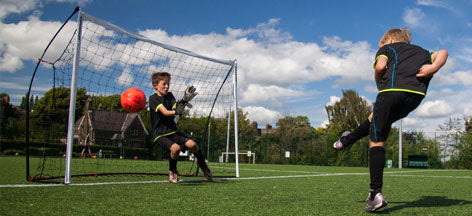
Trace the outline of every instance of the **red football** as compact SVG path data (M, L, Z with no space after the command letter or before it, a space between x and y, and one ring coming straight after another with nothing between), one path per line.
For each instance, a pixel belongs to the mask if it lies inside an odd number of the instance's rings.
M123 92L121 96L121 104L124 109L129 112L134 113L141 111L145 106L146 104L146 97L144 93L140 90L136 88L130 88Z

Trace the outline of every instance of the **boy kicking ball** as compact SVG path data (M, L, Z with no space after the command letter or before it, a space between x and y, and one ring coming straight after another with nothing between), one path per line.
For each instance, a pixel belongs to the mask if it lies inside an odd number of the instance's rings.
M182 100L176 102L176 101L172 93L168 91L170 85L171 75L166 72L157 72L151 75L152 85L155 90L155 93L149 97L149 104L152 130L155 137L154 142L167 149L170 151L169 168L168 174L170 183L178 183L179 181L177 169L177 164L180 151L190 149L194 154L197 159L198 166L202 169L205 178L212 181L212 173L206 164L204 156L196 143L184 134L178 131L174 120L175 116L180 116L190 100L197 95L193 86L189 86L185 92Z
M347 131L342 134L340 139L333 144L334 148L339 150L351 145L360 139L370 134L370 150L369 154L370 184L370 192L366 200L365 212L372 212L385 206L388 204L382 193L383 177L383 171L385 164L385 150L384 145L390 131L392 123L407 116L411 112L417 108L426 95L427 90L429 83L433 76L446 62L448 55L448 50L442 50L432 53L418 46L410 44L411 39L411 35L408 29L391 29L385 33L379 42L379 46L374 63L375 79L379 92L372 112L367 120L361 124L351 133Z

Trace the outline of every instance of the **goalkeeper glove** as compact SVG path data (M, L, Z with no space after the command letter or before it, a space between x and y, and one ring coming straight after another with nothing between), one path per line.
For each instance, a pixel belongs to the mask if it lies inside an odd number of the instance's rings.
M196 92L196 88L193 86L188 86L185 91L182 100L187 103L191 101L198 93Z
M175 108L174 107L175 115L181 116L183 112L185 107L185 103L181 100L177 102Z

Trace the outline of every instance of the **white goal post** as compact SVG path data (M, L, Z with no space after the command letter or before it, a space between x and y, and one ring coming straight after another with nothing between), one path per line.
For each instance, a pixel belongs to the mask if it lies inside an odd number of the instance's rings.
M237 69L236 60L220 60L197 54L187 50L152 40L143 36L87 14L79 10L75 42L70 44L75 44L73 58L65 64L72 64L72 71L70 79L70 97L66 152L64 183L69 185L71 181L71 162L73 155L74 131L76 112L77 89L87 87L87 91L102 95L120 94L125 88L136 87L149 90L146 92L153 92L150 83L150 76L153 71L166 71L172 73L172 84L170 90L178 101L187 85L195 85L199 94L192 102L193 108L189 111L191 116L205 116L224 120L228 119L227 146L230 142L230 126L229 122L232 111L234 115L234 150L238 152ZM86 71L91 69L106 71L110 68L117 68L118 74L114 75L101 74L99 78L108 76L106 83L111 82L117 83L110 88L104 87L100 81L95 81L96 75ZM236 176L239 177L238 154L235 154ZM127 42L113 41L118 34L122 35L118 40L127 37ZM109 53L106 49L112 46L113 51L118 50L122 53ZM87 77L90 81L85 84L81 77ZM85 31L83 25L88 25L89 30ZM100 57L94 56L100 54Z

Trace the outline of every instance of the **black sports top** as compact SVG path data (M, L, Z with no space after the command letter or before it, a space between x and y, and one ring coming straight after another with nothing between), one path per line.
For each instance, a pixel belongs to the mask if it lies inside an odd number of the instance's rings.
M176 124L174 121L174 116L166 116L159 111L159 107L162 106L171 111L175 105L176 100L171 92L169 92L164 96L160 96L155 93L149 97L149 101L150 115L152 130L155 138L154 141L163 136L166 136L171 134L176 133L177 129Z
M386 70L380 81L376 84L379 92L394 91L402 91L414 93L422 95L426 95L427 89L432 76L430 77L417 78L416 75L423 64L433 64L432 53L418 46L402 42L397 43L389 44L382 47L377 51L376 58L374 62L374 68L379 57L383 57L387 58L387 65Z

